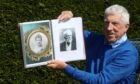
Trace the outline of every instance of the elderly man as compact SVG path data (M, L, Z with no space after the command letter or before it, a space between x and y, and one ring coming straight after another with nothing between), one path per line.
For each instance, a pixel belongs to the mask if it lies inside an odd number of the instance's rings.
M122 6L116 4L109 7L105 10L105 16L104 21L105 25L104 29L105 35L101 35L93 32L88 31L84 31L85 42L86 48L86 71L82 71L67 64L59 60L50 61L47 66L56 69L60 69L64 70L64 72L73 78L80 81L81 83L86 84L133 84L134 77L136 73L136 70L138 65L138 61L137 59L138 53L136 49L132 44L127 38L127 34L126 33L129 27L129 14L127 10ZM61 15L58 18L63 21L67 20L73 16L71 15L73 15L71 11L63 11Z
M72 31L70 29L66 29L68 30L63 31L63 34L64 42L60 43L60 51L66 51L75 50L76 48L76 44L73 40L72 35Z

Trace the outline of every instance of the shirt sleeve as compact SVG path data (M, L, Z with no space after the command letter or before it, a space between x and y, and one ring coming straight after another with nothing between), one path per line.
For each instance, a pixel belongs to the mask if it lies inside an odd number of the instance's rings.
M85 84L113 84L126 78L131 74L133 74L131 73L136 74L132 72L135 72L136 66L136 54L132 53L128 51L126 51L125 54L122 54L115 59L106 66L100 73L96 74L90 73L85 71L79 70L78 69L73 67L69 65L68 64L65 70L65 73L69 75L71 77L75 79L80 81L81 82ZM131 83L129 82L128 84L132 84L133 80L130 79L129 81L131 80L132 82Z

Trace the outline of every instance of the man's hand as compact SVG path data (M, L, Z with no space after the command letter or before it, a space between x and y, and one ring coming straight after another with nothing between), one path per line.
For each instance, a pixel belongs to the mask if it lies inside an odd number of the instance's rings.
M62 11L60 15L58 17L59 20L63 22L67 21L68 20L73 17L73 13L70 11Z
M51 60L53 61L49 61L47 66L54 69L64 70L66 68L67 64L65 62L58 60Z

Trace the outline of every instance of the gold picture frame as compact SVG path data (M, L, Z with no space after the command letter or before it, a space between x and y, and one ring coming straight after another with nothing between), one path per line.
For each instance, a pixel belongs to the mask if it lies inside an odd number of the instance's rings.
M51 42L49 28L48 30L47 26L40 26L40 27L34 30L32 30L26 33L25 36L25 43L26 55L33 61L39 61L42 57L46 57L51 55L52 53ZM39 48L40 47L35 48L34 46L36 45L33 45L33 42L36 42L32 39L35 39L35 36L39 35L40 35L40 38L42 35L42 39L44 39L44 41L46 40L45 39L47 39L47 43L43 45L45 46L42 51L40 51L41 52L36 52L38 48L38 51L39 51ZM32 42L30 41L34 41ZM45 43L45 42L42 42L44 43Z

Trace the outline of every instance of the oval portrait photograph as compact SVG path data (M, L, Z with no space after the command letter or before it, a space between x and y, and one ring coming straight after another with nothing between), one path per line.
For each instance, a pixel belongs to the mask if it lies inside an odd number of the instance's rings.
M32 34L29 40L29 44L30 48L32 51L33 52L37 54L41 53L47 48L48 44L48 39L46 35L44 33L40 32L36 32Z

